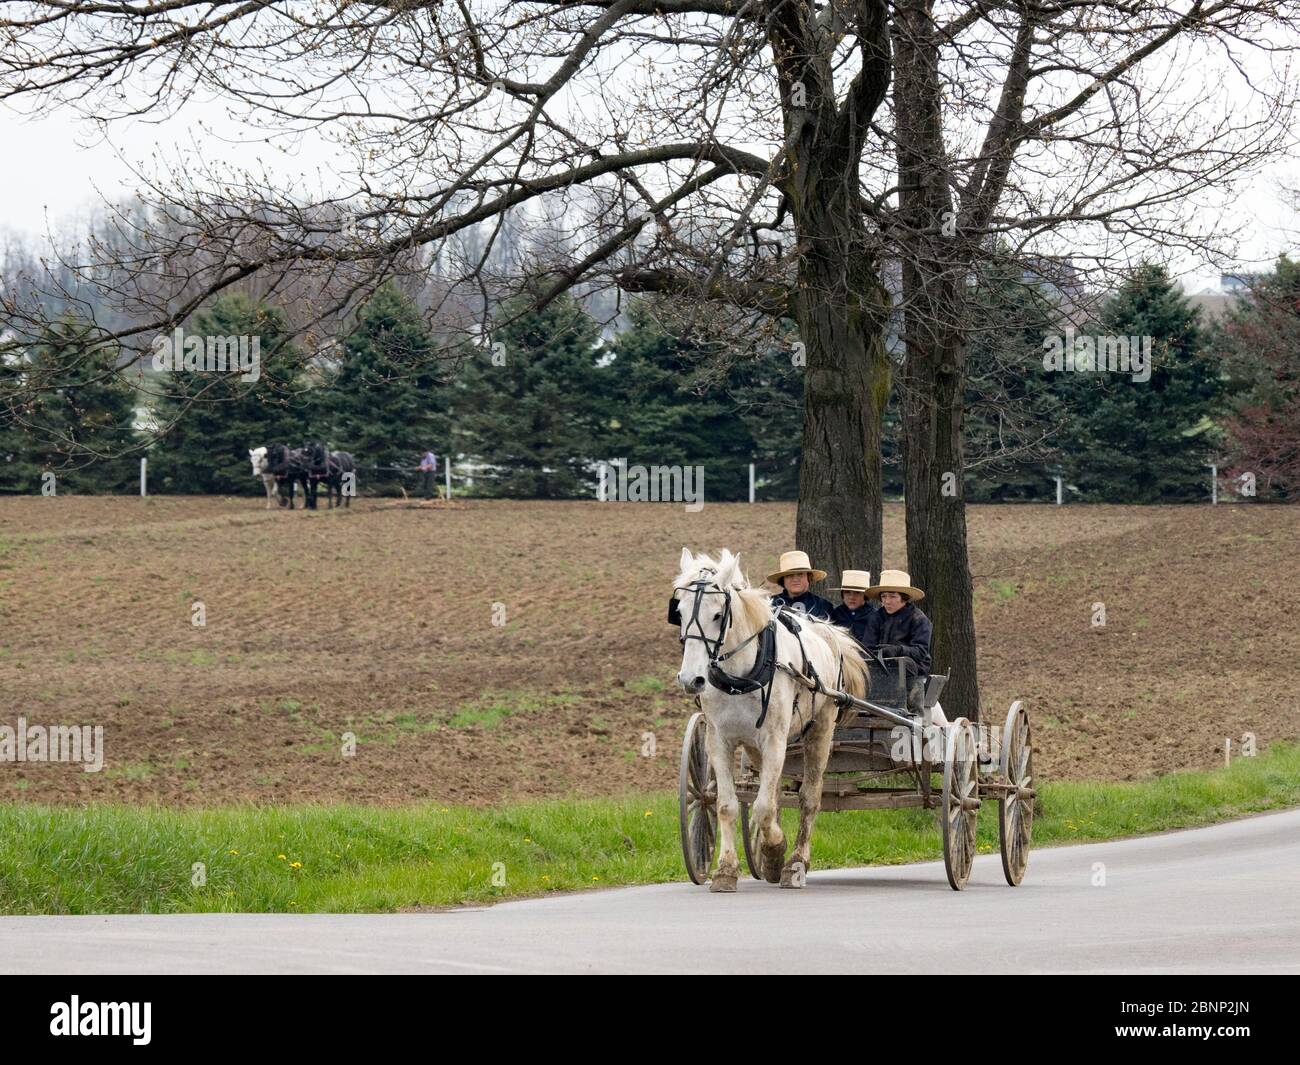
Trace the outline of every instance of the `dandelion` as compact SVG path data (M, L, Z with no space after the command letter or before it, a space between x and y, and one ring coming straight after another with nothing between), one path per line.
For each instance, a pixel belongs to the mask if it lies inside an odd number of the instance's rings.
M644 810L644 817L648 817L652 816L652 811L648 810Z
M236 849L232 849L228 851L229 855L238 856L240 852Z
M286 855L282 854L278 854L280 855L277 855L278 860L282 860L283 861L287 860Z
M301 869L304 864L300 861L295 861L290 863L290 867L296 869Z
M597 876L593 876L591 881L599 881L600 878Z
M526 843L530 843L533 841L528 837L524 837L524 842Z

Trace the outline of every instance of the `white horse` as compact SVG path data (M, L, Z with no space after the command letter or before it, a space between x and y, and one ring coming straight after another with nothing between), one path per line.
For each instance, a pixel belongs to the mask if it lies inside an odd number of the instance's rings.
M249 454L252 466L252 472L255 477L261 477L266 491L266 509L274 509L278 501L278 491L275 476L269 472L269 463L267 457L268 448L263 446L255 449L250 449Z
M753 806L762 877L783 887L800 888L809 865L812 827L821 803L822 779L829 756L838 707L830 697L801 685L790 671L863 699L869 684L857 644L848 631L803 615L794 615L799 631L797 636L775 618L768 593L751 587L739 569L739 558L725 549L718 560L683 549L673 591L681 618L683 656L678 682L688 694L698 695L708 724L708 757L717 782L717 806L721 848L710 891L735 892L739 873L735 828L739 808L733 775L734 752L740 745L760 766L760 787ZM805 729L803 782L800 788L800 825L793 852L785 862L785 838L779 822L779 791L787 744ZM722 678L719 669L736 677L749 675L766 641L774 639L770 688L732 695L711 683Z

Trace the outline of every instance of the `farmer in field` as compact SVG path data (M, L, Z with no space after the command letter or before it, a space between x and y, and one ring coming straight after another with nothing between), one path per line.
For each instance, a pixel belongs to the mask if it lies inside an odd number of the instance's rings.
M881 608L870 616L865 626L864 646L881 654L883 658L903 659L908 678L909 706L920 710L922 685L911 682L930 674L932 627L930 620L914 604L924 598L924 592L910 585L910 575L903 571L884 570L880 575L879 583L866 589L866 598L879 602Z
M423 497L430 500L434 497L437 466L437 457L431 450L426 450L421 459L420 467L423 483Z
M774 606L781 606L823 620L830 620L834 607L829 601L812 593L809 589L812 582L824 579L827 572L812 568L807 553L800 551L788 551L781 554L778 571L767 576L768 583L779 585L783 591L773 595L771 601Z
M879 610L877 604L867 599L866 593L871 584L869 571L845 570L842 575L842 584L839 588L842 603L834 608L830 620L835 624L848 629L859 643L864 643L868 619Z

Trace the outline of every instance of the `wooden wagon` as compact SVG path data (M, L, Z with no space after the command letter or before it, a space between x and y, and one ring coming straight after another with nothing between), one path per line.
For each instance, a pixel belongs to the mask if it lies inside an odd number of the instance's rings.
M977 814L985 798L997 801L1002 865L1006 882L1015 887L1024 877L1031 840L1034 800L1029 716L1019 701L1012 704L1001 733L989 728L977 743L976 730L966 718L936 725L931 716L947 677L928 677L920 709L909 709L901 661L879 660L871 662L871 691L865 701L838 691L831 692L841 707L823 786L821 811L918 807L940 811L945 869L954 891L965 887L976 853ZM708 881L717 842L716 782L707 756L705 714L697 711L688 722L682 748L679 778L679 811L682 846L687 870L694 884ZM759 880L757 846L751 832L749 809L758 794L758 769L742 750L736 776L744 854L752 875ZM782 776L780 806L797 808L803 775L803 745L800 738L788 744Z

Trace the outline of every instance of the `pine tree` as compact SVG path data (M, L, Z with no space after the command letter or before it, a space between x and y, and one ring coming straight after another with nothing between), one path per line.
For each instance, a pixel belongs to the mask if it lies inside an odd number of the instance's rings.
M261 494L262 484L252 476L248 451L280 441L298 447L304 435L303 414L306 402L301 384L302 360L290 339L284 315L280 308L264 305L239 292L221 296L199 312L184 330L185 337L247 337L250 352L255 339L260 360L259 380L243 382L238 369L221 375L207 370L153 373L148 387L158 395L152 409L161 434L150 453L150 484L153 491L185 493Z
M58 492L117 492L127 489L135 459L122 455L135 444L135 395L132 386L114 371L119 353L117 346L98 343L93 327L69 316L51 325L34 343L4 357L0 375L0 396L6 397L0 427L0 491L33 492L41 490L43 474L53 472Z
M654 304L639 300L629 307L627 326L612 343L613 360L606 369L610 387L611 414L606 446L609 458L625 459L629 466L703 466L705 499L711 501L747 499L749 463L755 459L751 431L724 386L711 379L707 353L688 339L677 338L656 316Z
M595 496L597 463L608 457L608 429L611 418L606 370L597 366L599 330L577 301L564 295L537 312L528 310L530 299L526 295L499 308L496 327L484 346L465 355L459 368L455 394L455 430L459 449L472 455L491 468L476 478L476 486L488 495L551 499Z
M1067 478L1084 501L1148 503L1203 498L1218 432L1213 419L1222 407L1223 386L1216 361L1207 355L1199 314L1161 267L1143 264L1106 304L1094 334L1140 343L1150 337L1151 369L1149 381L1135 380L1131 372L1060 373L1060 393L1070 407L1062 441Z
M791 328L785 335L786 342L766 349L756 357L738 362L728 374L728 392L750 439L748 450L756 467L757 498L765 501L797 499L800 471L805 363L797 332Z
M967 347L967 384L963 427L966 477L965 496L970 501L1043 500L1053 492L1053 474L1060 461L1057 439L1064 421L1056 376L1043 374L1043 337L1059 331L1057 301L1047 286L1026 277L1019 265L986 267L971 295L972 326Z
M437 362L434 339L414 302L391 284L380 287L360 309L354 327L346 338L343 358L336 372L323 384L321 416L328 423L331 448L351 452L358 467L358 484L371 491L390 492L404 482L414 483L411 472L427 449L441 455L450 450L448 408L450 392L444 367Z

